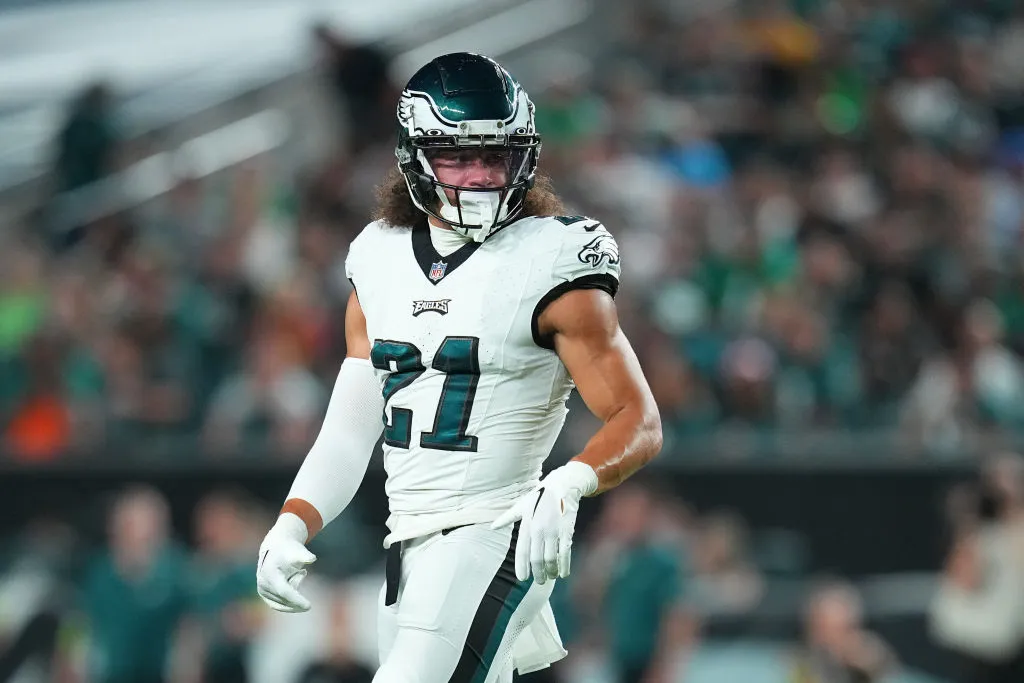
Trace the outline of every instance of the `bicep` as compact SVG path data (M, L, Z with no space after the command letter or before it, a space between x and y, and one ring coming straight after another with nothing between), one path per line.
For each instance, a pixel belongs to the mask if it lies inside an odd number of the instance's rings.
M369 359L371 346L368 336L365 317L358 299L357 293L353 290L347 303L345 326L347 357Z
M624 408L634 406L645 410L654 409L654 401L634 350L619 325L614 302L608 293L594 288L569 291L549 305L540 318L541 327L552 334L556 352L568 371L588 408L599 418L605 421Z

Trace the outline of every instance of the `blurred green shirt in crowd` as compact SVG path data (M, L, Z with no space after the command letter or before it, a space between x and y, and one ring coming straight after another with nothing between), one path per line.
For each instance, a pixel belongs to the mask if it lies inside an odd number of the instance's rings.
M228 564L209 565L199 562L193 567L190 577L191 604L193 615L200 618L205 649L204 680L225 683L245 680L245 661L248 639L246 623L248 619L246 612L257 596L252 574L252 564L247 557Z
M669 612L678 602L682 588L680 559L672 549L653 544L645 544L625 550L613 570L605 597L604 612L608 632L611 657L627 680L645 670L656 653L663 621Z
M154 683L165 680L169 657L180 618L187 608L186 575L186 558L180 550L172 546L159 551L149 571L134 581L127 581L117 570L110 556L106 555L96 561L87 572L83 587L83 607L88 620L90 646L89 659L89 680L95 683Z

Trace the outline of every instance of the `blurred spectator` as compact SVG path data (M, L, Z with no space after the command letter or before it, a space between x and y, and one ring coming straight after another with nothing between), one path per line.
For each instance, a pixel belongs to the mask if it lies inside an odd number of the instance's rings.
M765 587L763 578L758 569L751 561L747 527L743 520L732 512L716 512L706 516L700 521L692 552L693 579L687 597L687 605L703 620L747 613L757 605L763 596Z
M752 6L747 35L748 49L760 58L761 101L768 107L789 103L800 95L802 70L817 57L820 49L820 41L813 27L799 17L785 0L770 0Z
M792 680L796 683L879 683L894 673L897 665L895 657L886 643L876 635L864 629L861 601L854 587L846 582L830 582L818 587L811 592L804 614L804 641L793 665Z
M5 441L15 458L28 462L39 462L53 459L65 451L71 443L72 416L63 391L61 372L62 361L59 341L50 336L39 336L35 338L32 346L24 353L26 380L22 399L15 408L5 434Z
M164 197L160 198L150 209L142 213L143 218L140 239L141 246L147 253L158 253L176 271L194 269L206 258L216 239L222 236L226 229L223 208L219 208L209 198L207 189L208 181L192 175L190 170L186 169L185 173Z
M96 82L87 86L74 98L56 142L55 183L58 192L74 190L104 178L114 170L121 136L114 115L114 98L110 85L104 82Z
M313 35L325 63L330 83L334 90L345 115L344 133L348 142L346 148L349 153L358 154L368 146L386 139L392 132L392 120L397 94L389 78L390 57L377 45L353 43L325 23L320 23L313 27Z
M777 414L774 387L778 365L778 355L768 344L759 338L746 338L731 342L722 352L721 378L722 382L724 416L735 424L762 429L770 427L775 422Z
M935 42L922 42L908 46L904 54L903 74L890 88L887 103L901 126L913 136L938 140L950 131L960 104L959 96L955 85L942 74L942 55L940 46Z
M904 407L906 420L928 446L941 451L957 447L961 442L966 423L1006 425L1019 424L1024 393L1024 370L1020 361L1001 343L1003 331L1000 315L990 301L976 301L964 310L961 318L956 320L951 349L926 361L914 385L910 390Z
M81 608L87 624L88 651L87 680L97 683L157 683L169 680L180 619L188 606L186 560L182 551L170 538L167 502L159 492L147 487L135 487L118 494L108 520L108 547L88 568L82 585Z
M865 419L874 424L884 424L895 417L898 403L912 385L919 370L920 361L928 347L928 332L922 329L919 316L915 311L912 293L902 284L896 281L879 285L874 301L866 313L861 332L860 347L861 380L865 402Z
M374 677L373 671L354 658L352 651L352 638L350 632L352 622L349 612L348 600L344 588L338 588L330 598L327 607L330 611L327 653L322 660L312 663L300 676L297 683L371 683Z
M558 162L564 160L569 163L580 160L589 142L601 133L606 125L606 104L593 90L592 67L582 55L562 50L547 50L537 56L538 62L543 62L543 82L533 92L537 106L536 117L537 128L544 131L545 158L549 151L556 166L547 168L549 173L570 172Z
M594 624L601 624L606 633L610 659L621 683L651 683L672 681L681 651L687 644L685 623L680 608L683 585L682 549L672 542L680 539L665 536L666 527L658 523L663 515L658 514L661 504L653 492L640 483L626 483L610 493L603 509L597 534L579 564L582 617Z
M852 149L836 148L825 151L820 157L816 175L809 188L813 212L838 224L852 228L860 228L868 220L874 217L881 208L882 200L875 180L863 166L863 162Z
M947 557L942 583L931 608L931 631L940 643L968 657L972 663L964 680L968 683L1007 683L1024 680L1024 464L1017 454L1001 454L988 459L984 468L978 497L961 494L962 503L975 502L978 506L973 515L964 509L958 518L962 526Z
M259 545L252 545L256 539L251 512L252 506L242 495L233 491L215 491L200 501L193 513L197 545L189 577L193 634L194 662L199 665L201 682L210 683L244 683L249 680L246 668L249 642L262 623L263 607L256 597L253 576L253 561Z
M91 308L90 293L77 273L61 270L45 260L38 244L14 243L0 255L0 268L13 276L0 284L0 337L4 337L0 350L0 423L4 423L4 442L12 455L25 461L45 461L62 454L69 448L87 441L104 413L94 401L102 392L101 370L88 344L92 327L96 324Z
M691 188L705 190L724 189L731 177L730 163L721 147L710 133L708 125L700 120L695 110L688 106L680 106L675 114L677 121L667 132L670 142L667 150L662 153L662 160L677 176L679 180Z
M4 234L0 239L4 247L0 254L0 270L5 274L0 283L0 359L5 361L13 357L25 347L26 343L41 327L45 319L47 296L45 285L47 266L47 256L40 246Z
M248 351L245 365L241 371L225 380L213 397L206 427L208 445L219 452L232 451L257 444L268 444L288 455L297 455L312 442L325 402L325 397L321 385L299 362L295 348L279 335L264 333Z
M238 250L238 268L251 287L260 293L269 294L288 280L295 272L297 247L290 193L271 185L272 163L264 157L247 162L239 168L232 186L229 226L226 236Z

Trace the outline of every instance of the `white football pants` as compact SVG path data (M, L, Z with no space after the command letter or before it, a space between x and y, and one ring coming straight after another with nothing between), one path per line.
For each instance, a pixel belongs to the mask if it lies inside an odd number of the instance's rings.
M514 565L514 540L519 525L491 531L487 523L461 527L402 542L400 576L395 603L387 605L388 584L381 589L378 607L378 645L381 664L373 683L512 683L512 651L515 640L548 601L555 582L536 585L531 578L522 583L516 579Z

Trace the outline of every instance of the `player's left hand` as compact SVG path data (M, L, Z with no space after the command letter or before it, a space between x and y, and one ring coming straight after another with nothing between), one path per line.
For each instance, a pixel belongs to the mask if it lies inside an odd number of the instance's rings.
M493 522L491 529L497 529L520 521L515 558L516 579L524 582L532 574L537 584L544 584L547 580L567 577L570 572L571 547L580 499L594 492L598 485L596 473L590 466L578 461L571 461L549 473L531 493L525 496Z
M269 607L280 612L304 612L310 609L310 601L297 590L307 573L306 567L317 559L304 545L307 534L306 524L293 513L283 513L267 534L260 548L256 574L258 594Z

